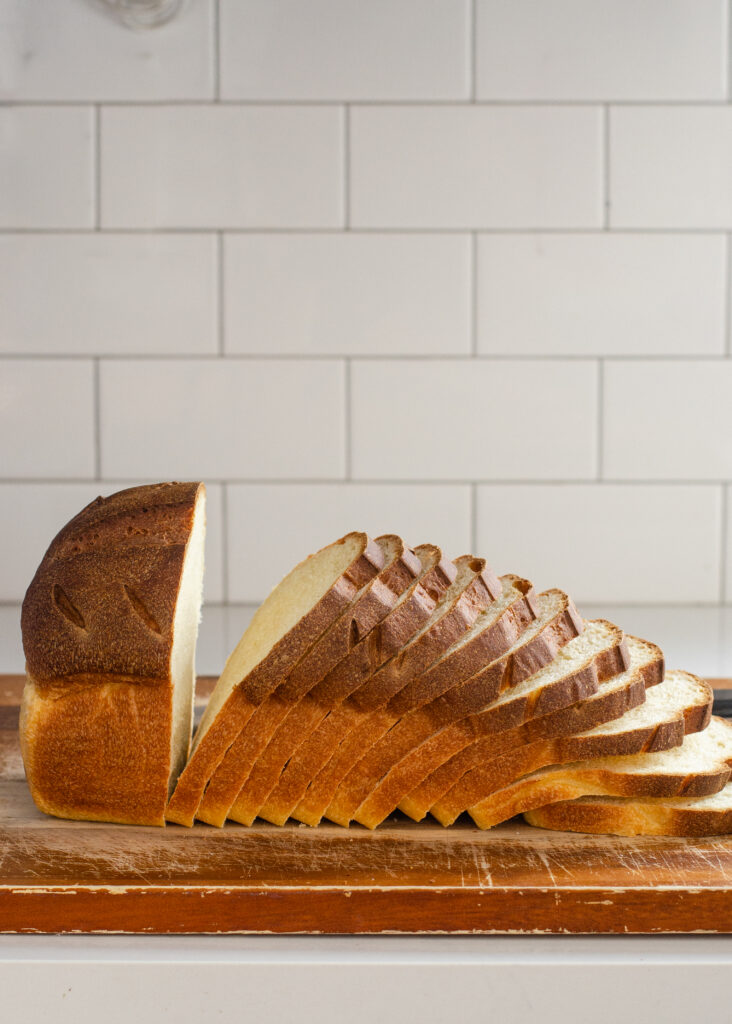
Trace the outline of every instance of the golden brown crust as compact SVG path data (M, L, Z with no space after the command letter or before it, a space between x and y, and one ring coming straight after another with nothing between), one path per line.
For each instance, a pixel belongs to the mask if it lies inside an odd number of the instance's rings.
M686 837L721 835L732 833L732 808L715 810L690 807L681 808L665 805L662 799L657 802L630 798L592 797L556 803L526 812L523 817L531 825L547 829L595 834L609 834L625 836L646 835L660 835Z
M405 714L435 700L447 691L457 693L456 689L460 683L471 678L485 666L493 663L500 659L512 645L516 643L526 628L537 616L536 596L530 581L509 575L503 579L514 588L515 599L496 620L454 651L449 651L422 674L410 680L390 701L390 709L398 714Z
M333 669L380 623L387 617L401 596L422 573L422 565L419 558L399 537L388 535L375 540L380 545L389 545L396 549L393 558L385 562L379 574L369 581L366 591L348 607L334 624L300 661L289 675L274 691L280 700L293 703L300 699Z
M396 536L389 535L377 539L388 558L379 574L370 581L365 590L344 612L331 628L314 645L272 695L256 708L212 776L198 806L197 817L208 824L223 826L228 811L259 757L285 717L321 679L389 614L401 596L423 571L419 557Z
M510 577L510 583L516 593L512 603L506 607L494 626L483 631L491 636L483 644L484 658L490 649L501 651L512 644L528 622L533 620L535 613L535 601L531 584L516 577ZM304 795L308 785L320 764L298 758L295 764L284 769L278 783L259 812L260 817L277 824L285 822ZM411 726L433 731L432 717L427 709L437 707L436 700L440 695L439 711L445 704L448 708L459 707L459 703L450 701L453 690L442 697L441 688L450 686L451 674L441 670L438 674L430 672L416 681L409 704L420 699L429 703L424 712L427 717L418 721L413 714L407 716ZM414 728L408 739L403 730L397 738L398 726L388 734L397 741L397 746L407 743L409 750L414 742L418 742ZM378 750L377 759L385 758L390 768L393 762L390 758L400 756L391 748L385 751ZM456 662L452 677L457 685L460 679L460 665L448 655L444 662ZM471 658L462 659L462 670L466 671L476 655L474 649ZM400 717L393 700L389 706L389 712ZM429 697L434 693L434 701Z
M610 768L587 761L543 769L519 780L467 809L479 828L489 828L517 814L526 812L545 805L586 796L612 796L642 798L695 797L714 794L726 785L730 777L730 768L721 761L711 764L704 770L690 774L670 771L641 773L626 771L621 766Z
M713 695L709 687L700 688L696 701L685 709L668 713L664 721L618 732L580 735L561 735L529 742L499 756L487 757L460 778L431 808L432 814L444 825L452 824L463 811L500 790L520 781L522 777L550 765L556 766L608 756L621 756L665 750L681 744L685 735L705 728L711 715ZM634 675L633 684L644 675L640 668Z
M485 560L463 555L455 563L471 574L470 581L453 600L445 612L415 641L404 646L352 694L351 699L362 710L372 710L383 707L412 680L424 672L470 628L483 610L502 594L502 586L485 564Z
M336 666L312 689L312 697L325 707L334 707L356 690L382 665L402 648L427 621L442 596L456 578L457 568L455 564L443 558L440 549L432 545L424 545L417 549L427 570L412 588L410 594L389 614Z
M455 561L464 576L459 594L452 595L443 615L415 640L400 647L397 653L372 674L372 664L366 667L367 675L365 681L359 673L347 673L348 686L356 685L346 703L354 705L361 715L373 704L382 706L423 667L427 667L446 650L469 628L485 607L493 602L497 593L502 593L502 586L483 559L463 556ZM288 743L276 735L273 747L253 769L231 809L230 818L248 825L262 808L279 781L279 777L289 758L288 779L302 775L300 751L304 740L309 739L303 750L308 759L309 779L314 775L310 762L321 763L324 756L317 727L325 715L324 710L309 721L316 720L315 737L300 728L300 719L296 715L297 728L293 728L291 715L280 729L286 730L290 738ZM322 704L322 690L333 693L332 680L327 678L312 691L312 700ZM272 807L267 811L278 818L281 813ZM310 715L312 709L306 706L300 713ZM345 679L339 674L337 691Z
M291 672L299 661L351 603L362 587L376 576L384 566L384 554L380 546L364 534L359 534L363 539L363 550L321 598L274 646L267 655L238 686L247 700L256 705L260 704ZM341 545L355 535L350 533L335 543Z
M411 792L400 799L399 808L416 820L421 820L450 790L466 773L501 754L534 741L582 732L619 717L628 710L644 702L647 680L661 681L663 669L663 655L655 645L647 645L654 649L653 661L629 680L626 686L606 693L597 692L597 684L623 671L627 660L627 643L623 637L623 642L613 646L593 667L597 674L597 683L592 680L592 667L586 666L577 677L566 677L570 690L565 690L564 679L553 685L553 695L545 703L560 704L552 711L542 715L532 714L530 708L532 694L511 703L514 707L510 715L500 713L500 704L497 709L488 708L484 714L473 715L448 727L435 737L434 746L439 745L444 756L440 764ZM573 687L589 690L576 703L562 706L565 698L571 698ZM501 729L501 723L508 717L514 719L514 724Z
M166 811L166 820L190 827L209 781L254 711L291 671L352 601L361 588L381 570L385 560L382 548L364 533L350 533L334 544L342 544L355 537L360 539L360 552L330 588L284 637L279 640L246 677L237 684L206 731L196 739L194 750L184 770L179 777Z
M168 678L173 621L187 540L192 526L196 497L203 485L196 483L170 483L131 488L105 498L99 497L72 519L52 541L24 597L21 622L27 669L37 686L65 687L74 677L98 675L104 683L112 674L130 681Z
M186 548L202 483L170 483L131 488L92 502L64 527L50 545L25 596L22 619L23 640L28 664L21 720L21 744L32 797L42 810L63 817L163 825L171 763L173 687L170 671L174 619Z
M53 695L47 687L37 688L29 676L24 692L20 728L26 775L35 804L47 814L82 820L110 821L142 825L164 825L170 765L170 740L172 709L172 687L153 680L104 682L98 677L90 685L69 686Z
M333 706L338 706L370 677L374 667L382 664L401 649L428 620L438 602L456 578L456 564L444 562L440 549L432 545L423 545L417 550L423 563L424 573L412 587L408 596L389 614L323 679L289 713L270 740L270 744L242 778L240 791L230 807L229 818L250 825L257 812L277 784L285 763L292 774L299 772L303 763L309 768L313 760L322 757L323 741L327 742L330 732L321 735L318 727ZM219 816L225 799L229 799L229 780L225 796L218 799L217 815ZM476 575L485 567L482 561L476 568ZM481 583L482 587L494 586L489 577L489 584Z

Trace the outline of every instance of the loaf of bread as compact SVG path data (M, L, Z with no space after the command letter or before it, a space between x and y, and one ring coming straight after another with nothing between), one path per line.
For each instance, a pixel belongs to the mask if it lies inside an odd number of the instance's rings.
M20 734L24 764L33 799L41 810L62 817L152 825L163 825L168 797L189 755L195 679L195 651L202 592L205 527L205 487L197 483L167 483L132 488L92 502L63 528L51 543L27 591L22 610L22 632L26 663L26 680L21 711Z
M279 826L291 819L315 826L323 819L375 828L397 809L418 821L428 814L447 827L466 811L480 828L489 828L520 812L537 825L572 828L608 822L618 828L722 827L732 819L726 805L651 815L645 804L663 796L712 796L727 784L732 763L732 729L711 718L712 693L706 683L684 672L665 672L661 649L603 620L585 621L567 595L555 589L536 595L529 581L510 574L498 578L483 559L468 554L450 561L432 543L411 548L395 535L348 534L302 561L270 592L225 666L189 752L194 653L203 564L203 485L168 484L133 489L89 505L53 541L26 595L22 624L29 669L21 722L23 755L37 806L56 815L150 824L264 820ZM617 795L630 802L621 814Z

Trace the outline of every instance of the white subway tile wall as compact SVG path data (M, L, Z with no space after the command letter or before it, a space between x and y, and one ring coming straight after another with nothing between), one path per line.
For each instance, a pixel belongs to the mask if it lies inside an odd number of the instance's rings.
M35 566L58 527L96 495L150 479L201 478L209 486L209 540L199 668L215 674L260 600L296 560L350 528L402 532L412 544L433 540L453 556L473 550L505 570L568 589L588 615L604 614L666 646L670 662L703 673L732 675L732 371L730 279L732 247L732 93L729 0L189 0L167 26L131 32L101 3L0 0L0 671L22 670L18 608Z

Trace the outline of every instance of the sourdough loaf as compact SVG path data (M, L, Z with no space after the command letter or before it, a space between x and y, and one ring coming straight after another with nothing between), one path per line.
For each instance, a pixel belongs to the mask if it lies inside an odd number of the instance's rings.
M199 483L170 483L131 488L92 502L64 527L51 543L26 593L21 616L27 675L21 711L20 734L25 769L33 798L41 810L61 817L162 826L169 792L188 757L193 707L195 649L202 589L205 524L205 488Z

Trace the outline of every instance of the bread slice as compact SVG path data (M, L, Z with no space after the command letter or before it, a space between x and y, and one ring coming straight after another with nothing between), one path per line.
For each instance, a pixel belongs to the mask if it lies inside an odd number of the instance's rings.
M524 817L529 824L547 829L597 834L695 837L723 835L732 833L732 783L727 783L718 793L701 797L655 798L610 797L594 796L559 802L527 812Z
M166 811L167 819L190 827L207 783L229 747L251 716L254 708L266 698L348 606L361 588L380 571L384 563L383 550L363 532L349 534L301 562L279 583L260 607L229 659L210 699L194 740L193 753L178 781Z
M531 718L512 729L493 732L491 716L475 716L468 722L459 722L440 733L446 760L422 784L400 802L399 808L416 820L421 820L459 781L465 774L504 753L537 741L581 732L620 717L627 711L645 702L646 688L658 684L664 679L664 661L662 651L655 645L637 638L626 636L629 659L629 667L601 681L596 693L570 706L536 718ZM451 812L447 805L437 811L447 818ZM458 753L451 753L457 747Z
M550 765L555 766L592 758L626 755L663 750L682 744L685 734L702 731L708 726L711 716L713 694L708 684L685 672L669 672L663 683L648 691L645 702L613 721L574 735L537 740L500 756L487 759L483 764L464 775L432 809L433 816L444 825L450 825L465 810L531 773ZM628 673L634 675L641 673L635 655Z
M258 756L264 749L280 723L299 699L358 645L393 609L400 599L423 573L423 566L418 554L409 549L400 538L394 535L386 535L375 540L384 553L384 565L378 575L367 582L330 629L326 631L269 697L261 704L253 708L251 715L209 782L196 812L198 818L212 825L223 826L228 811Z
M323 743L327 744L325 759L330 756L333 728L321 729L326 721L343 728L343 735L364 716L355 698L368 688L372 702L380 694L385 703L392 696L396 678L391 668L396 661L402 666L405 682L425 664L429 664L454 642L455 638L465 632L480 613L501 591L501 584L482 559L463 556L455 560L457 572L454 580L441 597L428 619L399 650L365 681L360 672L341 674L338 669L314 688L311 695L317 707L310 706L315 718L315 733L295 729L295 750L292 746L293 732L289 728L283 737L276 736L247 779L229 813L229 817L244 824L251 824L277 783L289 756L288 769L302 762L301 754L305 752L308 778L312 778L311 759L319 760L324 757ZM323 709L327 712L336 708L323 720Z
M664 665L663 654L657 646L633 637L625 637L630 667L600 680L597 690L590 696L566 708L559 708L549 714L529 719L511 729L494 731L495 722L491 715L475 716L448 727L434 739L441 742L444 761L411 792L400 801L399 808L415 820L420 821L459 781L465 774L504 753L535 741L582 731L617 718L645 700L645 688L663 681ZM442 812L447 815L449 810L445 807Z
M506 652L487 663L472 677L452 687L449 691L421 709L404 716L370 752L364 760L375 763L379 747L384 751L388 769L376 778L372 789L354 815L354 819L373 828L383 821L416 786L465 744L458 729L456 747L450 748L450 725L488 706L503 692L520 683L554 660L560 649L583 631L584 623L566 594L556 589L541 594L532 602L537 618L530 622ZM356 769L362 774L364 765L362 761Z
M610 649L621 652L620 661L611 661L613 670L625 663L627 657L622 632L609 623L589 623L582 635L571 640L558 651L554 659L536 673L495 699L491 693L484 693L482 685L474 686L472 679L447 696L450 700L433 716L435 727L443 727L457 721L468 723L472 715L495 720L499 729L501 720L513 721L517 713L524 718L541 713L543 709L564 707L585 695L596 691L599 680L596 658ZM384 818L385 802L379 793L361 787L362 803L352 807L352 818L373 828ZM362 760L352 771L352 777L364 775ZM337 804L339 792L325 814L330 818L335 806L343 814ZM386 780L375 779L376 789L387 788ZM394 746L390 733L382 742ZM409 728L409 721L405 719L398 729ZM341 790L347 785L356 788L347 779ZM343 825L343 818L335 818ZM480 700L485 695L489 700ZM370 754L364 761L372 759Z
M349 812L345 799L343 807L334 804L341 784L367 751L388 732L391 722L388 712L380 712L365 719L338 748L331 759L314 779L292 816L309 824L316 825L324 815L341 823ZM622 631L608 623L591 624L590 636L584 650L586 663L576 666L576 671L567 673L567 678L556 679L550 684L546 703L569 704L583 694L595 691L599 674L614 672L616 664L625 662L628 654L625 650ZM523 707L525 716L531 713L531 701L538 701L538 695L524 692L526 688L524 683L517 685L519 709ZM470 735L475 735L474 726L463 718ZM505 709L500 707L496 720L499 725ZM468 717L480 721L487 711L475 716Z
M732 723L713 716L709 725L704 731L685 736L681 746L659 752L599 758L541 769L496 792L468 809L478 827L485 829L516 815L556 802L586 796L668 797L677 796L703 796L718 792L729 781L732 762Z
M92 502L64 527L50 545L26 593L21 617L27 676L21 711L20 736L26 773L34 801L46 813L69 818L162 826L169 792L187 758L190 743L195 677L195 651L202 589L205 524L205 487L197 483L170 483L131 488Z
M315 687L315 697L305 696L298 700L287 678L282 685L288 692L289 700L279 700L260 717L250 719L254 728L242 732L229 749L210 781L197 811L199 818L210 824L221 826L244 784L258 763L259 787L273 789L284 765L327 712L320 701L319 692L324 688L332 691L336 686L355 687L370 663L378 664L397 651L429 617L440 599L456 579L457 567L443 559L440 549L433 545L420 545L415 551L420 561L420 574L399 598L394 608L320 681L317 675L309 680Z
M431 732L434 715L430 711L437 707L436 701L441 698L440 706L446 702L465 673L481 661L481 651L484 659L504 652L536 614L536 599L530 582L514 576L502 577L502 595L479 615L472 627L420 677L412 681L392 699L387 710L395 723L399 721L403 694L409 690L406 706L425 704L422 714L416 712L406 717L413 729L399 729L395 726L387 735L395 740L395 746L384 749L385 739L375 745L371 752L375 758L373 770L378 780L383 771L378 762L383 758L390 767L397 748L412 744L418 730ZM283 824L302 798L313 772L301 771L295 784L292 772L285 769L278 785L260 811L260 817L277 824Z

